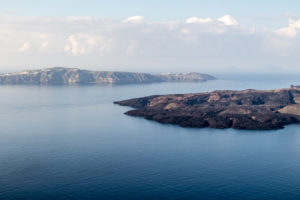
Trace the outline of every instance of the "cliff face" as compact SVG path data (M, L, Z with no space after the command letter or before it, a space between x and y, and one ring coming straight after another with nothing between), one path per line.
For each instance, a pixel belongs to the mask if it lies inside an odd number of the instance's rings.
M28 70L23 72L15 73L4 74L0 74L0 84L47 84L52 85L75 84L122 84L143 83L166 82L201 82L216 79L210 75L197 73L175 74L159 74L157 75L145 73L117 72L99 71L94 71L82 70L74 68L48 68L50 69L34 70Z
M216 78L210 75L206 74L199 73L193 72L189 73L165 73L157 75L159 77L164 81L169 82L204 82L208 80L212 80L216 79Z
M201 128L205 127L218 128L252 129L261 130L278 129L282 128L286 125L300 122L300 89L282 89L278 90L263 91L255 90L233 91L215 91L210 93L188 94L168 95L152 96L121 101L114 103L124 106L129 106L137 109L126 112L125 114L133 116L139 116L162 123L175 124L184 127L196 127Z

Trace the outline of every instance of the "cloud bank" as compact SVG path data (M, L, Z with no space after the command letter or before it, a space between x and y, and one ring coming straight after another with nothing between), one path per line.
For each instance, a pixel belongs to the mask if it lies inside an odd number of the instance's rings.
M275 66L276 70L280 69L291 71L298 71L299 55L300 51L299 35L300 31L300 20L290 20L287 26L276 30L265 29L259 30L254 27L246 27L239 23L237 19L229 15L225 15L215 19L208 17L204 18L192 17L183 22L179 21L151 21L142 16L133 16L123 20L100 19L89 17L71 17L59 18L4 16L0 16L0 53L1 57L0 70L60 66L75 66L101 70L140 71L152 72L159 71L178 71L229 72L234 69L240 71L255 71L259 70L272 71L270 66Z

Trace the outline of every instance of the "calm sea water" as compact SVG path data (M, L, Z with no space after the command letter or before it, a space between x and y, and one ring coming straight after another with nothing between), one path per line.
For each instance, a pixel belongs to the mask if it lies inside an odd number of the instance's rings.
M203 129L188 129L170 125L164 125L151 121L123 115L128 108L112 104L113 101L155 94L184 93L210 91L218 89L244 89L248 88L267 89L287 87L291 84L300 84L300 79L288 77L264 78L255 76L251 78L239 77L224 78L206 83L166 83L139 85L113 86L65 86L57 87L19 86L0 86L0 200L29 199L69 199L73 200L96 199L218 199L300 199L300 125L289 126L282 130L270 131L250 131Z

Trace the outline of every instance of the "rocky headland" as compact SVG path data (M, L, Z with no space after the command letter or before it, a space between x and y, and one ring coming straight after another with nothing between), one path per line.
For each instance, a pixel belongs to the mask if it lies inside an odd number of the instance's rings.
M19 84L23 85L27 84L36 85L56 85L79 84L134 84L145 83L168 82L202 82L217 79L211 75L193 72L191 73L175 73L155 74L143 73L123 72L101 71L95 71L83 70L75 68L71 68L55 67L56 68L51 68L36 70L28 70L21 72L14 73L0 74L0 84L5 85L10 84L19 85Z
M191 94L158 95L113 102L123 106L129 106L136 109L125 112L126 115L142 117L162 123L178 125L184 127L202 128L206 127L223 129L228 128L254 130L262 130L281 129L286 125L300 123L300 88L293 87L288 89L268 90L254 90L250 89L241 91L234 91L228 90L208 92L205 93Z

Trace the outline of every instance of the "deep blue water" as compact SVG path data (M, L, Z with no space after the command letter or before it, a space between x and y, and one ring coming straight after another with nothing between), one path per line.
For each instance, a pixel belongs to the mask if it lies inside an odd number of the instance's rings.
M248 88L267 89L287 87L291 84L300 84L300 79L287 77L267 78L253 77L255 78L236 77L229 80L225 77L219 80L202 83L168 83L114 86L63 86L59 87L17 86L0 86L0 200L29 199L74 199L78 200L89 199L241 199L300 199L300 125L289 126L282 130L270 131L250 131L203 129L188 129L170 125L164 125L151 121L122 115L128 108L112 104L113 101L155 94L182 93L209 91L219 89L244 89Z

